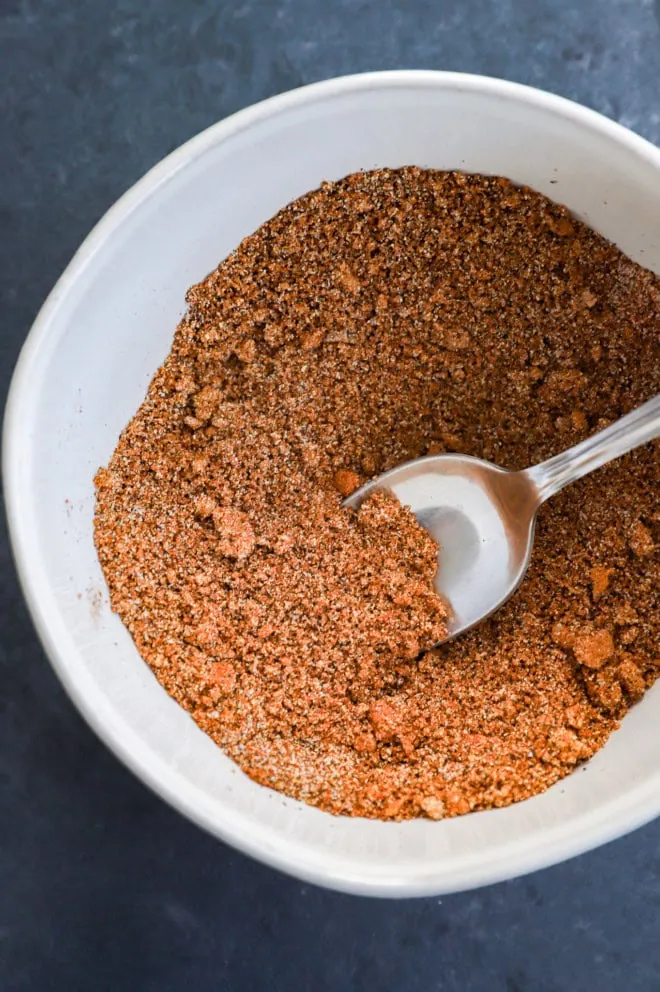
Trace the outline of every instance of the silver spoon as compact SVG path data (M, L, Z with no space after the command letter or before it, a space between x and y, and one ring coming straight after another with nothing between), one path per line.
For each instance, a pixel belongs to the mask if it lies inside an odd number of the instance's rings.
M469 456L449 454L421 457L390 470L358 489L342 505L356 509L373 490L389 490L405 505L409 506L421 524L429 531L440 546L439 565L434 585L452 610L446 641L456 637L489 616L509 599L521 582L530 562L537 511L546 500L570 483L637 447L660 436L660 396L656 396L602 431L562 453L524 471L506 471L489 462Z

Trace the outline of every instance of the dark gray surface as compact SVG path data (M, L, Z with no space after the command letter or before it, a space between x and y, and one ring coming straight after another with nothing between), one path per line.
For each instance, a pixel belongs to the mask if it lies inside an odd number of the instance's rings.
M1 990L158 990L336 990L490 992L611 992L660 989L660 821L590 855L521 880L449 898L389 903L346 897L302 885L240 856L197 830L153 797L110 756L77 716L43 658L18 591L3 530L0 543L0 983ZM1 0L0 18L1 294L2 302L0 384L5 391L14 361L39 305L84 235L113 201L152 164L192 134L238 108L285 89L340 73L392 67L448 68L504 76L559 92L600 110L660 144L660 0L475 0L444 3L427 0L296 0L225 3L177 0Z

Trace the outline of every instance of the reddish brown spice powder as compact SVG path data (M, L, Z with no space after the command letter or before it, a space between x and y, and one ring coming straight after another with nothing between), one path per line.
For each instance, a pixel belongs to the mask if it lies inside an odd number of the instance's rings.
M547 198L504 179L407 168L356 174L303 196L269 221L188 294L188 307L169 356L97 482L96 542L113 604L162 685L254 780L332 812L390 819L451 816L520 800L542 791L600 748L626 711L660 673L658 446L643 447L555 496L541 511L532 566L518 594L492 618L463 638L419 656L444 630L445 614L431 587L437 549L404 507L379 497L357 515L340 507L342 497L374 474L427 452L461 451L519 470L582 439L660 391L660 281Z

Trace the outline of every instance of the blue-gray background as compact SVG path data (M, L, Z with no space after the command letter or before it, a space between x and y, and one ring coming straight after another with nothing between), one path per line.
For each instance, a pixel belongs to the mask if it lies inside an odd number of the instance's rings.
M4 992L173 990L420 992L612 992L660 989L660 821L598 851L524 879L453 897L394 903L351 898L299 884L235 853L180 818L132 778L88 731L51 674L21 602L3 529L0 538L0 986ZM5 392L19 348L44 297L86 233L115 199L156 161L194 133L239 108L286 89L337 74L393 67L452 69L496 75L547 88L592 106L660 144L660 0L235 0L0 0L0 252L0 388Z

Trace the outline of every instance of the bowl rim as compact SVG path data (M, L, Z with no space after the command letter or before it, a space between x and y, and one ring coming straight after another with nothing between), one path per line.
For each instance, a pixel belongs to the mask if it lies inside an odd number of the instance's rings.
M660 171L660 149L623 126L573 101L529 86L485 76L429 70L390 70L337 77L298 88L262 101L217 122L187 141L155 165L110 207L81 244L41 308L24 343L10 383L3 425L2 473L10 542L22 591L41 642L56 674L86 722L122 763L170 805L215 836L248 855L304 881L355 894L397 897L439 895L493 883L561 862L633 830L660 814L660 774L626 793L625 801L612 800L573 822L548 828L541 845L537 839L513 843L500 849L496 861L484 851L462 859L460 865L448 864L392 869L387 865L358 866L354 860L301 847L265 827L254 825L226 806L223 822L218 822L217 807L204 802L204 793L168 767L120 723L91 681L86 684L70 670L55 604L48 599L49 582L22 498L26 476L25 433L21 427L33 402L33 371L58 344L51 334L54 318L77 279L132 213L205 152L254 125L302 105L332 99L346 93L385 88L411 88L483 93L537 107L617 142Z

